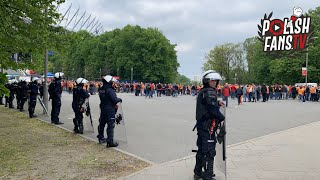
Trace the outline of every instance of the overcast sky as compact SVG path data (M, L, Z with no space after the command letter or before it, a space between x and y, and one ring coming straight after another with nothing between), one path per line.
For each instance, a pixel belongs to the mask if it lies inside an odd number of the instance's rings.
M247 38L257 35L258 30L257 25L265 13L273 12L273 18L283 19L285 17L290 17L293 13L293 7L298 6L302 8L304 12L314 8L320 5L320 0L270 0L266 1L254 0L67 0L59 9L60 12L65 12L72 2L72 8L71 12L75 13L79 6L81 14L85 11L98 19L103 26L105 31L109 31L115 28L122 28L128 24L137 25L144 27L155 27L159 28L172 44L177 44L178 60L180 64L178 72L194 80L194 75L201 75L205 54L216 45L227 43L236 43L244 41Z

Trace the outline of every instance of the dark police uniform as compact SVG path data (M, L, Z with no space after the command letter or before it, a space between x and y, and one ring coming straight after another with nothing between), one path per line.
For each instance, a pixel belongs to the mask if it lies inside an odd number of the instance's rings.
M214 158L216 154L216 150L215 149L217 140L214 132L211 135L209 131L212 124L212 120L215 120L216 124L217 124L225 119L224 115L219 111L219 103L217 99L217 93L215 89L210 87L201 89L197 98L196 115L197 123L196 127L197 127L198 134L197 143L198 149L196 157L196 164L194 170L195 175L201 176L203 180L212 179L213 173L213 166ZM204 173L202 173L202 168L204 168Z
M51 119L51 123L58 124L63 124L59 121L59 117L61 105L61 100L62 88L60 79L55 78L51 83L48 90L50 95L49 100L52 99L52 104Z
M116 108L116 104L123 101L119 98L117 98L115 91L112 86L113 85L106 82L104 82L103 86L99 89L100 105L101 112L99 121L98 132L98 136L99 141L104 138L104 134L103 136L105 126L107 123L107 140L106 138L107 143L107 147L115 145L113 141L114 135L115 120Z
M10 92L8 101L9 105L9 108L14 108L13 103L14 97L15 99L15 95L17 92L18 86L19 85L15 82L13 83L9 86L10 90L9 88Z
M73 90L73 98L72 107L75 114L75 118L73 119L74 127L74 132L83 134L83 114L82 107L85 102L85 99L89 97L89 95L83 88L83 84L79 85L77 85Z
M28 91L28 87L26 81L21 81L18 83L17 92L17 109L20 109L18 110L23 111L24 105L27 99Z
M5 95L5 107L7 107L9 103L9 96L7 95ZM10 92L11 84L7 83L6 82L5 86ZM2 102L2 101L1 100L1 102Z
M33 82L29 84L29 91L28 89L29 97L29 107L28 109L29 113L29 117L31 118L33 117L37 117L34 114L36 104L37 100L38 91L39 91L38 87L38 83L37 82Z

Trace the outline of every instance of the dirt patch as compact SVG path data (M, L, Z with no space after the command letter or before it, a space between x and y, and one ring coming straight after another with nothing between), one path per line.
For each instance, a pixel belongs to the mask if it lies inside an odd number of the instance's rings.
M140 170L150 165L150 164L112 149L108 149L103 146L51 125L40 121L36 119L30 119L25 114L0 106L0 179L91 179L115 179L118 177L124 176Z

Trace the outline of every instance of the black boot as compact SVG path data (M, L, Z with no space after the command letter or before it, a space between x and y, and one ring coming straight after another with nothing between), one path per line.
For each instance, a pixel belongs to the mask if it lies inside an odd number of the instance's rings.
M213 173L214 163L214 157L208 157L208 156L204 158L205 160L205 164L204 168L205 170L202 177L203 180L214 180L215 174Z
M202 178L202 170L204 163L204 158L203 154L202 154L198 151L196 155L196 164L194 170L194 179L197 180Z
M98 138L99 144L102 144L107 142L107 139L105 138Z
M83 124L79 124L79 133L82 134L83 134L83 129L84 131Z
M73 121L74 125L74 133L79 133L78 124L77 125L77 121L74 117Z
M112 142L107 142L106 148L107 146L107 148L112 147L116 147L120 144L119 143L115 141L110 141Z
M78 123L79 129L79 133L82 134L83 134L84 129L83 124L83 119L81 118L79 118Z
M111 133L107 133L108 137L107 139L109 142L108 141L106 146L107 148L112 147L117 147L119 145L118 142L114 141L114 125L112 129L110 132Z

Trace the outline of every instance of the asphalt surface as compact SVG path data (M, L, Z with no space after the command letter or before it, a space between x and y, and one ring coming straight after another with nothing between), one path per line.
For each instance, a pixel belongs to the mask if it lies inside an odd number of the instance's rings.
M163 97L148 99L142 96L137 97L132 94L121 93L117 95L123 99L123 107L125 122L125 127L122 125L116 127L116 139L121 139L119 148L127 152L131 153L155 163L162 163L194 154L190 151L196 148L196 131L192 131L195 124L195 106L196 96ZM320 103L316 102L307 102L303 103L290 100L271 100L267 102L259 102L255 103L251 102L246 102L242 105L238 106L235 100L230 100L227 110L227 145L233 144L261 136L298 126L319 120L319 113ZM60 116L60 120L66 124L62 126L73 130L73 122L74 114L71 107L72 99L72 95L64 92L62 96L62 104ZM99 105L100 101L98 95L91 95L90 102L94 123L95 133L85 131L85 135L92 138L96 138L98 122L100 112ZM36 113L41 114L42 110L39 102L36 108ZM44 115L39 116L50 122L50 117ZM51 102L49 102L49 111L51 111Z

